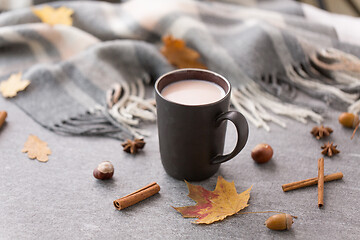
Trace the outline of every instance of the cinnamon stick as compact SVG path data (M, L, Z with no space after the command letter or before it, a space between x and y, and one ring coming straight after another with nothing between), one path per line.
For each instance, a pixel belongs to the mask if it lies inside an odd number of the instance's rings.
M128 207L133 205L151 196L152 196L160 191L160 186L155 182L152 183L130 194L118 199L113 202L115 207L117 210L121 210Z
M4 123L7 116L7 112L5 111L0 111L0 129Z
M309 186L316 185L318 182L318 178L316 177L314 178L312 178L300 181L290 183L282 185L282 188L284 192L301 188ZM324 176L324 182L327 182L341 179L343 178L343 174L342 172L339 172L335 173L327 175Z
M319 160L318 158L318 206L319 208L323 206L324 204L324 199L323 201L324 195L324 158L320 158Z

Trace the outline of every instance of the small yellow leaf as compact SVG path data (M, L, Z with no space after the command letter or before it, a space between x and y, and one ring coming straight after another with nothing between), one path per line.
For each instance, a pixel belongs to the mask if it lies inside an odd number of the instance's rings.
M33 135L29 135L28 139L27 140L24 145L24 147L22 150L22 152L26 153L27 152L30 159L36 159L41 162L47 162L48 160L48 155L51 154L51 150L50 149L47 145L47 143L39 139L37 136Z
M43 23L46 23L52 26L58 24L66 25L71 26L73 22L71 15L75 12L71 9L66 7L61 7L56 9L50 6L45 6L42 8L37 9L33 8L32 10L35 15L40 18Z
M234 182L227 182L223 177L219 176L216 187L214 191L209 191L200 186L191 184L186 181L189 191L189 197L197 202L196 206L173 207L182 214L184 218L190 217L191 218L199 218L193 223L202 224L210 224L216 221L221 221L227 217L235 214L248 206L248 201L250 197L250 191L252 187L243 192L239 194L236 191Z
M172 35L167 35L162 38L164 45L161 49L161 52L171 64L179 68L196 68L207 69L205 65L204 65L199 61L200 57L200 54L196 51L192 49L187 47L184 41L180 39L176 39L171 36Z
M28 80L21 80L22 76L22 73L20 72L16 74L13 74L6 80L0 83L0 92L2 93L3 97L9 98L14 97L17 95L17 92L25 90L25 89L30 83L30 81Z

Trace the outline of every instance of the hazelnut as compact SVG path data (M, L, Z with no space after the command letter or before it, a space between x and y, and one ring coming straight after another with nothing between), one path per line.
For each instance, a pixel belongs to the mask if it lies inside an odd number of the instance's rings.
M265 222L266 227L267 227L272 230L288 230L292 227L293 221L293 217L289 214L277 214L268 218Z
M273 154L273 150L271 146L267 144L263 143L256 145L253 149L251 153L251 156L255 162L260 163L265 163L269 161L272 158Z
M112 178L114 172L114 168L111 162L107 161L103 161L105 162L100 163L97 168L94 169L93 174L93 175L95 178L103 180Z

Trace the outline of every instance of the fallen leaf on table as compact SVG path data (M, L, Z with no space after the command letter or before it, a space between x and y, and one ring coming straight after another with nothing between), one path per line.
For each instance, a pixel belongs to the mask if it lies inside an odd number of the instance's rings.
M66 7L61 7L56 9L50 6L45 6L37 9L33 8L32 11L36 16L40 18L43 23L46 23L52 26L58 24L66 25L71 26L73 22L71 15L75 12L71 9Z
M27 152L30 159L36 159L41 162L47 162L48 160L48 155L51 154L51 150L50 149L47 145L47 143L39 139L37 136L33 135L29 135L28 139L27 140L24 145L24 147L22 150L22 152L26 153Z
M171 36L172 35L167 35L162 38L164 45L161 49L161 53L165 56L170 63L179 68L196 68L207 69L205 65L204 65L199 61L200 55L198 52L190 48L186 47L186 45L184 41L180 39L176 39Z
M191 184L185 181L189 190L188 196L192 199L198 203L194 206L176 207L173 208L181 213L184 218L199 218L193 223L202 224L210 224L216 221L221 221L227 217L235 214L248 206L248 201L250 197L250 191L252 187L243 192L239 194L237 193L234 182L227 182L223 177L219 176L218 178L216 187L214 191L209 191L200 186Z
M12 74L7 80L1 82L0 85L0 91L4 97L8 98L15 97L19 91L22 91L26 89L26 88L30 83L30 81L28 80L21 80L22 76L22 73L20 72L16 74Z

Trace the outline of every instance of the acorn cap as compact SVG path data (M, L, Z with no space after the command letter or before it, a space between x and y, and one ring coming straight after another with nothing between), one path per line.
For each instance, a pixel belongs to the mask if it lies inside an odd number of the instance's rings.
M287 214L286 215L286 221L287 225L286 223L287 229L288 230L292 227L293 221L293 217L291 215Z

